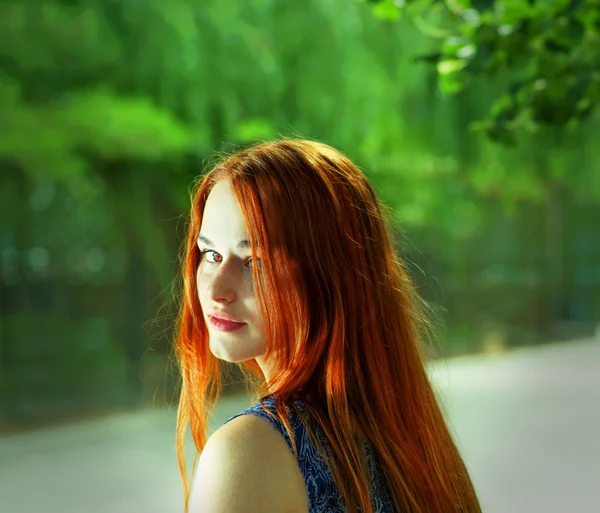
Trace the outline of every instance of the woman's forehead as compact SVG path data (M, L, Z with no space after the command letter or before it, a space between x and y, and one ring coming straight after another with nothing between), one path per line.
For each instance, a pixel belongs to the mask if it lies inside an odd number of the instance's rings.
M212 189L208 196L203 213L200 234L203 238L216 244L221 243L230 245L233 241L235 246L241 246L244 242L247 244L248 237L246 223L238 200L234 189L228 181L219 181Z

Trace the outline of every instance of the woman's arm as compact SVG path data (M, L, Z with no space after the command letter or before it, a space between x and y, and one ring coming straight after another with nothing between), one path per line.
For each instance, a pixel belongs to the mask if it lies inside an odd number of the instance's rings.
M190 499L189 513L308 513L308 501L304 480L293 454L282 436L265 419L252 415L244 415L234 419L217 430L209 439L200 457Z

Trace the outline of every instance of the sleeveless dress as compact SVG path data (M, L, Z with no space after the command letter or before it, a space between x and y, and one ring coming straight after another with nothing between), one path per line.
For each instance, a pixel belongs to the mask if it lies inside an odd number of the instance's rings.
M290 408L290 423L294 434L298 455L298 463L304 478L308 496L309 513L346 513L344 503L339 492L336 487L331 473L317 450L310 441L308 434L297 412ZM368 444L364 441L371 477L371 499L374 513L396 513L384 476L374 460L372 452ZM229 418L226 423L242 415L255 415L266 420L283 436L291 450L292 445L283 424L278 418L274 419L265 412L259 401L247 409ZM264 399L266 406L272 413L276 414L273 395ZM297 400L295 404L302 410L302 404ZM321 443L326 439L320 438Z

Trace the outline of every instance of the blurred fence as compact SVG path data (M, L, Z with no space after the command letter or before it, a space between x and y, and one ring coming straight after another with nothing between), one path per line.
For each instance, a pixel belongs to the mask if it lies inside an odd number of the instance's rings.
M444 351L448 354L485 350L486 337L501 338L503 345L513 346L588 336L600 320L600 208L596 205L582 205L566 197L560 207L558 223L554 221L546 206L522 206L510 216L501 207L488 204L481 211L487 214L478 232L467 240L445 246L442 242L432 246L433 237L414 244L416 250L408 253L408 258L413 264L415 278L426 298L445 309Z

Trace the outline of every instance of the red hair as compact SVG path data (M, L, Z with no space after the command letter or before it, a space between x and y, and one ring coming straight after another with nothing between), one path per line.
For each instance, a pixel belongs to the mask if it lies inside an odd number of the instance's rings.
M220 393L219 361L210 353L207 332L197 294L196 272L200 257L196 243L204 207L212 186L219 180L231 181L246 221L254 258L261 256L261 267L253 266L255 287L265 325L266 356L273 362L273 373L267 384L255 360L242 364L262 381L256 396L275 395L278 415L292 435L284 408L299 398L328 440L327 460L349 512L372 513L366 457L360 439L367 439L386 478L398 510L419 513L481 512L470 477L449 431L427 375L421 347L424 319L410 277L393 249L379 203L365 177L349 159L329 146L311 141L284 140L256 145L227 157L202 179L193 195L187 245L183 263L184 285L175 349L182 376L182 387L178 413L178 457L187 501L189 490L183 454L184 435L189 421L198 455L205 445L208 416Z

